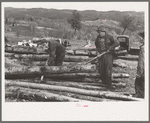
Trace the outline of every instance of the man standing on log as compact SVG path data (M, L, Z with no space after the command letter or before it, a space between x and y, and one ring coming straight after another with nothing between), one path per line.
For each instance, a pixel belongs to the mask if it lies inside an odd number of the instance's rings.
M133 96L140 98L144 98L144 92L145 88L144 90L145 83L144 78L144 32L141 32L137 34L140 36L142 45L140 47L140 51L138 63L137 69L137 73L135 81L135 95Z
M47 52L49 53L49 57L46 63L48 66L61 66L63 63L65 56L65 54L66 48L61 44L57 41L50 40L49 42L48 40L48 51Z
M106 29L104 25L101 25L98 29L97 31L99 34L96 39L95 44L98 54L100 53L100 54L104 52L108 52L107 53L103 55L103 56L98 59L98 70L100 74L101 78L103 84L106 84L108 89L110 89L110 90L114 88L112 85L112 81L111 78L112 74L113 60L113 55L115 48L115 47L119 46L119 41L113 36L107 33Z

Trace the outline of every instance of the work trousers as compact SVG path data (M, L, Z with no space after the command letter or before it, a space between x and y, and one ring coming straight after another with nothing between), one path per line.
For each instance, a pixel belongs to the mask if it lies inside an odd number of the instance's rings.
M108 53L104 55L98 59L98 70L100 74L100 79L101 79L103 84L106 84L108 88L111 88L112 84L112 82L111 78L112 74L113 60L113 54L112 53Z
M60 53L60 54L56 56L55 66L61 66L62 65L65 58L65 53Z
M65 57L65 53L61 53L57 55L55 56L57 57L51 56L49 56L49 57L46 64L49 66L61 66L63 63Z
M144 77L136 77L135 82L135 87L136 97L140 98L144 98L144 85L145 87L144 82Z

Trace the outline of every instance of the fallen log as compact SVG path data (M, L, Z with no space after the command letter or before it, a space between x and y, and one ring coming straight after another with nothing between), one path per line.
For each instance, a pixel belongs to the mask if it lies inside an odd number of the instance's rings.
M62 91L68 92L81 94L85 95L94 96L102 98L106 98L119 100L132 101L143 101L143 99L135 98L127 96L121 95L118 94L114 92L98 91L94 91L82 89L79 89L70 87L66 87L56 86L50 85L38 84L34 83L20 82L14 82L10 81L12 82L5 81L5 84L9 86L16 86L27 87L37 89L47 90Z
M23 65L24 62L24 64L29 65L42 66L44 66L46 63L46 61L36 61L24 60L24 59L20 61ZM124 63L120 63L114 62L113 65L113 67L119 67L126 68L127 67ZM76 62L63 62L63 65L75 65L79 63ZM91 64L95 64L97 63L93 63ZM82 64L82 63L81 62L81 64Z
M15 56L14 54L15 58L20 59L28 59L34 61L46 61L48 59L49 55L47 54L48 55L43 54L45 55L33 55L35 54L31 55L32 54L28 55L21 55L15 54ZM89 57L87 56L70 56L66 55L64 61L67 62L78 62L85 61L89 60Z
M119 67L126 68L128 66L123 63L113 63L113 67Z
M74 98L82 99L92 101L105 102L111 102L109 101L113 102L117 102L115 101L119 102L118 101L120 102L122 100L119 100L109 99L96 97L84 95L71 93L66 92L62 92L63 95L68 95ZM78 105L77 104L77 106L78 106Z
M48 53L44 51L46 50L42 48L35 48L33 49L32 47L22 48L23 47L19 48L19 46L17 49L12 47L8 47L10 48L5 48L5 53L9 53L22 54L36 54L39 55L46 54ZM23 49L23 50L22 51L22 49ZM31 49L32 49L32 50L31 51Z
M115 52L115 56L124 56L128 54L127 50L123 50Z
M99 98L95 97L80 95L78 94L68 93L68 91L66 95L70 95L68 96L64 96L64 94L60 95L61 94L49 94L48 92L48 97L43 90L42 92L45 94L42 95L34 92L34 94L32 91L32 94L30 90L29 92L27 91L22 91L18 93L19 96L16 95L18 94L13 92L7 91L5 93L5 98L9 97L10 99L10 97L17 98L26 99L30 101L36 100L34 101L46 101L50 102L51 101L55 102L55 101L59 102L58 101L77 102L83 102L83 101L87 102L91 101L104 102L109 102L107 101L115 102L119 100L107 99L103 98ZM41 92L42 91L40 90L36 90L39 91ZM44 96L45 95L47 96Z
M66 54L71 55L79 55L88 56L88 52L82 51L78 51L78 54L76 51L76 53L72 50L66 50Z
M90 51L96 51L96 48L94 47L83 47L73 48L69 47L65 49L67 50L71 50L75 51L79 50Z
M86 87L88 85L93 86L106 87L108 86L104 84L100 83L102 82L93 83L95 82L91 83L83 83ZM123 83L120 82L116 83L112 83L112 85L118 88L125 88L126 87L126 83Z
M69 55L73 55L77 56L75 55L79 56L83 56L96 57L97 56L96 51L82 51L78 50L80 51L76 50L77 51L70 50L66 50L66 54Z
M29 65L32 66L30 65L35 66L45 66L46 65L46 61L35 61L25 60L21 60L21 63L23 63L27 65Z
M46 65L46 61L36 61L24 60L19 61L23 64L23 63L27 65L38 66L45 66ZM61 66L69 65L73 65L77 63L75 62L63 62L63 65Z
M54 81L46 79L43 81L42 82L38 79L23 79L19 80L13 80L17 82L17 81L20 82L18 81L33 83L38 83L50 85L64 86L67 87L74 87L82 89L93 90L106 90L106 88L104 87L96 86L86 85L86 86L81 83L82 82L77 82L63 81L58 81L56 80ZM7 80L5 81L9 81L11 80Z
M95 65L84 65L80 66L72 66L74 67L70 66L45 66L47 67L43 66L45 67L41 66L43 67L39 66L26 66L14 67L16 66L12 67L9 67L5 68L5 75L24 75L22 74L27 75L39 75L50 74L55 73L59 74L66 73L88 73L95 72L96 68Z
M41 75L45 75L46 78L57 79L66 79L72 80L77 79L79 80L81 78L100 78L100 74L98 73L94 73L92 72L96 72L95 66L89 65L80 67L77 67L77 66L73 68L66 68L69 66L53 66L43 67L43 68L38 66L28 67L13 67L9 69L10 68L4 68L6 69L5 74L6 79L11 79L27 77L35 77ZM112 76L114 78L129 78L129 74L121 73L113 73ZM18 76L13 76L16 74L18 74ZM45 69L46 70L41 70L41 69Z
M130 75L125 73L112 73L112 77L115 78L129 78Z
M13 47L9 47L11 46L7 47L9 46L5 46L5 52L12 52L13 51Z
M17 46L7 47L5 47L5 52L13 53L24 54L22 53L27 54L36 54L37 50L37 49L32 47L19 45L15 45Z
M8 97L12 96L18 98L31 100L42 101L62 101L77 102L81 102L86 101L87 103L87 100L76 99L71 97L65 96L59 94L55 94L48 91L36 89L37 90L28 88L16 87L10 87L6 89L5 98Z
M78 50L68 50L67 49L66 54L70 55L74 55L85 56L89 56L96 57L97 56L96 51L86 51L82 50L84 51ZM115 57L120 56L124 56L128 54L127 50L122 50L124 51L119 51L115 53Z
M8 57L5 57L5 68L16 67L25 66L21 63L16 59L12 59Z
M67 81L62 80L58 81L57 80L53 80L45 79L42 83L39 79L35 80L37 79L34 80L32 79L30 80L23 80L21 81L29 82L33 82L45 84L57 85L62 86L75 87L83 89L98 90L102 90L100 91L105 90L106 90L106 88L107 86L101 83L97 82L96 82L93 80L91 84L89 83L84 83L87 81L83 82ZM118 87L124 87L122 88L126 87L126 83L123 83L119 82L117 83L112 83L113 86Z
M134 55L136 56L130 55L126 56L120 56L116 57L116 59L120 59L127 60L137 61L139 57L140 56Z
M5 57L10 57L15 58L15 55L14 57L15 53L6 53L5 51Z

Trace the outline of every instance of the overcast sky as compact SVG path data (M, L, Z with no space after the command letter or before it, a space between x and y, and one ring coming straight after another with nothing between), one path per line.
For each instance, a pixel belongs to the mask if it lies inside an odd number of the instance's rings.
M2 5L4 5L6 7L24 8L37 8L41 7L42 8L46 8L51 9L49 8L58 9L65 9L82 10L89 10L106 11L116 10L121 11L145 11L145 10L148 6L148 2L3 2Z

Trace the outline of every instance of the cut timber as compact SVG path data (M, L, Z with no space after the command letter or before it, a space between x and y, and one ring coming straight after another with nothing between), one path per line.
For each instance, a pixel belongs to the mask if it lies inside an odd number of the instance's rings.
M35 66L45 66L46 65L46 61L32 61L31 64Z
M8 69L6 68L16 67L25 66L21 63L16 59L12 59L8 57L5 57L5 68Z
M19 55L17 54L16 53L15 58L20 59L28 59L34 61L46 61L48 59L49 55L48 54L46 55L41 55L31 54L27 55L23 54L25 55Z
M64 86L67 87L74 87L83 89L92 90L106 90L106 88L104 87L96 86L86 85L86 86L81 83L82 82L77 82L63 81L55 81L57 80L53 81L51 79L51 81L47 79L46 79L42 82L38 79L20 79L22 80L18 79L20 80L13 80L17 82L17 81L20 82L18 81L25 82L34 83L38 83L50 85ZM6 81L10 81L12 80L8 80Z
M9 47L11 46L7 47L9 46L5 46L5 52L12 52L13 51L13 47Z
M92 101L103 102L111 102L109 101L113 102L117 102L115 101L119 102L118 101L120 102L120 100L109 99L96 97L84 95L72 93L64 92L61 93L64 95L68 95L74 98L82 99L83 101L83 99L86 100ZM77 104L77 106L78 106L78 105Z
M113 67L117 67L126 68L128 66L126 64L122 63L114 62L113 65ZM81 63L73 62L63 62L63 65L72 65L79 64L77 65L81 64L82 66L82 63L84 64L84 62L80 62ZM33 63L38 65L36 66L44 66L44 63L40 62L33 62ZM97 64L93 62L92 62L91 64ZM90 64L90 63L89 62L89 64Z
M9 97L12 96L18 98L33 100L40 101L64 101L77 102L86 101L88 100L83 100L77 99L70 97L65 96L58 94L54 94L44 90L34 89L25 88L19 87L12 87L14 86L7 88L6 90L5 97Z
M24 61L26 60L22 60L21 63L24 63L29 65L40 66L45 66L46 65L46 61L31 61L31 62L28 60ZM68 65L74 65L78 62L63 62L63 66ZM31 63L28 63L29 62Z
M126 68L127 66L123 63L113 63L113 67L119 67Z
M49 75L51 74L46 74L45 77L49 78L53 78L58 79L56 78L61 79L74 79L79 78L77 79L82 78L100 78L100 77L99 73L66 73L62 74L53 74Z
M95 83L94 82L92 83L82 83L86 86L87 85L95 86L106 87L108 86L99 82ZM117 83L112 83L113 86L120 88L125 88L126 86L126 84L124 83L119 82Z
M66 54L68 55L72 55L83 56L96 57L96 51L79 51L81 50L77 51L79 50L75 51L71 50L66 50Z
M20 61L23 65L23 63L27 65L41 66L45 66L46 65L46 61L31 61L27 59L28 60L25 59L23 59ZM77 62L63 62L63 64L62 66L70 65L68 66L72 65L75 65L80 64ZM83 63L81 62L80 62L81 65ZM89 65L89 64L88 63L88 65ZM116 66L117 66L117 65L116 64ZM119 66L119 65L118 64L118 66Z
M16 46L9 47L5 47L5 52L13 53L22 54L36 54L37 50L38 49L27 46L16 45Z
M84 47L72 48L69 47L65 49L70 50L76 51L78 50L91 51L96 51L96 48L94 47Z
M111 84L117 87L121 87L125 88L126 87L126 83L122 83L121 82L117 83L113 83Z
M130 75L125 73L112 73L112 77L115 78L129 78Z
M23 66L18 67L4 68L6 69L5 72L6 78L9 79L21 78L21 76L24 77L36 77L38 75L45 75L46 78L57 79L67 79L71 80L72 79L73 81L77 79L78 79L79 81L80 77L82 82L82 78L100 78L100 74L99 73L95 73L96 71L95 66L93 65L86 65L82 66L84 65L80 66L75 66L70 68L67 66L46 66L48 67L33 66L29 67L27 66L21 67ZM129 78L129 74L121 73L113 73L112 76L114 78ZM14 76L14 75L18 74L18 76Z
M5 51L5 57L10 57L15 58L14 55L16 54L12 53L6 53Z
M34 93L36 92L32 90L34 89L27 89L30 91L25 91L27 90L23 88L21 89L18 88L21 88L22 87L15 87L14 86L14 90L12 89L8 91L6 89L5 94L5 98L10 97L8 98L12 97L15 98L26 99L30 101L36 100L34 101L40 101L40 102L42 101L47 102L45 101L51 102L49 101L54 102L62 101L65 102L67 101L72 102L84 102L82 101L87 102L91 101L104 102L109 102L107 101L115 102L119 100L116 100L110 99L100 98L89 96L81 95L77 94L69 93L68 92L64 94L64 92L60 94L61 93L56 94L48 93L47 91L37 90L36 88L37 93ZM15 90L19 89L18 90L20 90L18 92ZM44 93L43 94L43 95L40 94ZM16 88L18 89L16 89L15 88Z
M15 48L11 47L7 47L9 48L5 47L5 53L9 53L22 54L40 54L38 55L43 54L47 54L47 51L46 53L44 48L35 48L24 46L25 47L21 47L23 46Z
M64 61L67 62L79 62L88 61L90 58L87 56L70 56L66 55Z
M128 54L127 50L121 50L123 51L119 51L115 53L115 56L124 56Z
M68 92L81 94L85 95L94 96L112 99L122 100L131 101L143 101L143 99L135 98L127 96L121 95L118 94L114 92L98 91L94 91L82 89L80 89L69 87L54 86L52 85L36 84L36 83L20 82L14 82L10 81L12 82L5 81L6 86L16 86L27 87L37 89L48 90L63 91Z
M77 50L75 54L73 50L66 50L66 54L71 55L79 55L88 56L88 52L82 51L78 51L77 53Z
M67 74L63 73L65 74L46 74L45 77L50 78L57 78L61 79L65 78L69 79L73 78L71 79L76 78L74 79L79 78L77 79L82 78L100 78L100 74L98 73L65 73ZM128 78L129 76L129 74L121 73L113 73L112 76L114 78Z
M46 61L48 59L49 55L47 54L48 55L43 54L45 55L36 55L32 54L28 55L20 55L16 54L15 56L14 54L15 58L20 59L28 59L34 61ZM65 58L66 59L63 61L67 62L78 62L85 61L89 60L89 57L87 56L70 56L66 55Z
M134 55L135 56L131 55L127 55L129 56L120 56L116 57L116 59L120 59L129 60L137 61L139 57L140 56Z
M95 65L83 65L81 66L72 66L74 67L70 66L45 66L47 67L43 66L45 67L41 66L27 66L13 67L9 67L5 68L5 75L34 75L49 74L56 73L58 74L62 73L60 74L65 73L86 73L95 72L96 68Z

